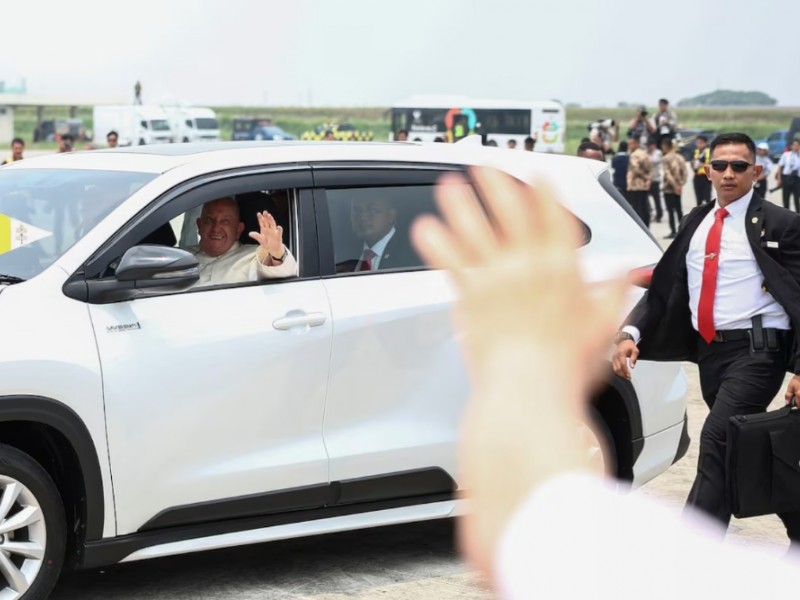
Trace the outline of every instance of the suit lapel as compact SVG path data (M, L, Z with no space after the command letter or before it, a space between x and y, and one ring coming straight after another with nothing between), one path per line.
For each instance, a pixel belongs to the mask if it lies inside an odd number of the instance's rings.
M746 213L745 224L746 231L749 243L757 256L761 247L761 231L765 229L763 199L754 193Z

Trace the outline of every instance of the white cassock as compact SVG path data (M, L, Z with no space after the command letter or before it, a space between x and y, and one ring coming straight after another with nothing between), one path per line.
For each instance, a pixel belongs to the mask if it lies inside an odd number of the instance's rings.
M721 541L719 527L699 515L681 516L653 499L639 495L622 496L607 482L594 475L576 473L556 477L533 491L517 510L503 533L494 558L499 597L506 600L554 599L673 600L756 600L797 598L800 586L800 561L796 555L782 559L761 551L756 546L739 546Z
M261 249L261 245L244 245L237 241L226 253L216 257L209 256L197 246L186 249L198 259L200 278L192 287L239 283L257 280L294 277L298 275L298 265L295 259L285 246L286 256L284 260L280 265L272 266L265 265L262 261L267 259L266 251Z

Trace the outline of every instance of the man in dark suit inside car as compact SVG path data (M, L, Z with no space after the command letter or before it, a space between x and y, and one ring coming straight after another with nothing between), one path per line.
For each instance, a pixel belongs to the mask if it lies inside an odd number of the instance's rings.
M354 233L363 243L360 257L353 267L354 271L370 271L419 266L421 262L408 241L405 231L398 231L396 227L397 213L389 198L375 196L368 198L356 198L351 201L350 212L351 225Z
M710 410L701 433L697 474L687 502L727 527L731 517L731 507L725 492L726 431L731 416L764 412L781 387L787 370L800 374L800 350L797 343L800 326L800 215L766 201L752 191L761 170L755 159L755 144L745 134L731 133L718 136L711 144L711 161L706 167L718 199L697 207L686 216L678 233L656 267L648 292L632 311L617 338L613 370L627 379L637 359L674 361L686 360L698 363L702 396ZM793 545L800 543L800 513L780 514ZM788 384L784 398L800 397L800 375L795 375Z

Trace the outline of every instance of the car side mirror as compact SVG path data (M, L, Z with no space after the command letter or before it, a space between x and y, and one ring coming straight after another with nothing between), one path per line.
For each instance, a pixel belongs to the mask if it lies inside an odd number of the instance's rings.
M199 266L195 256L182 249L156 245L138 245L127 250L120 260L115 272L115 276L89 280L73 277L64 285L63 290L68 297L93 304L102 304L125 301L160 293L178 292L188 288L199 280Z
M121 259L115 271L116 279L121 282L137 282L137 287L157 287L177 285L181 288L187 287L199 279L199 269L196 257L183 249L157 245L145 245L135 246L127 250Z

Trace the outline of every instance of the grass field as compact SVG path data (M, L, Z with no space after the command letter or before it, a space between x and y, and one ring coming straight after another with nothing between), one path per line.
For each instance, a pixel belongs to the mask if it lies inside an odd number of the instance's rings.
M221 125L223 139L230 139L233 116L253 116L270 117L280 126L297 136L330 118L350 122L359 129L372 131L376 140L388 140L390 125L388 108L308 108L286 107L214 107ZM742 131L757 139L765 136L774 130L788 128L792 117L800 115L800 108L699 108L677 110L681 127L711 129L718 131ZM629 108L567 108L567 136L566 153L574 153L581 138L587 134L586 124L598 118L613 118L621 123L620 131L623 136L635 109ZM15 134L24 138L32 148L51 148L54 144L31 144L36 121L34 109L25 107L15 110ZM68 114L67 108L52 107L44 110L44 118L66 118ZM76 117L83 119L87 129L92 130L92 112L90 108L77 110Z

